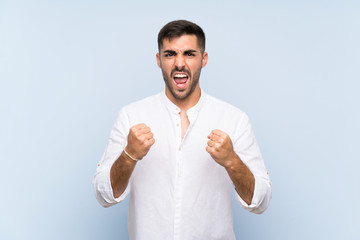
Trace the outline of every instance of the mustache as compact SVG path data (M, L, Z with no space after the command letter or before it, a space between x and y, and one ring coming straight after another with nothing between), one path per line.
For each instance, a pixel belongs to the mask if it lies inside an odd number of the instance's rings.
M190 78L191 75L189 70L185 69L185 67L182 67L181 69L177 67L176 67L171 71L171 75L172 77L174 73L177 72L183 72L186 73Z

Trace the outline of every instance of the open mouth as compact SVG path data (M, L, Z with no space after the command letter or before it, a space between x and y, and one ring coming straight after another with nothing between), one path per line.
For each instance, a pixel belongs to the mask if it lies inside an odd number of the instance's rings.
M175 83L178 88L183 89L186 87L186 83L187 83L189 77L188 76L186 73L176 73L173 75L173 79Z

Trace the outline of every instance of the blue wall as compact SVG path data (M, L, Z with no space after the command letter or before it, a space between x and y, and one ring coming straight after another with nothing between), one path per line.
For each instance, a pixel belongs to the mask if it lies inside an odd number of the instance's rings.
M273 198L269 209L262 215L254 215L245 211L234 201L235 229L238 239L360 239L359 175L360 117L359 109L360 53L360 5L359 1L227 1L65 1L12 1L0 0L0 158L1 164L0 185L0 239L127 239L127 202L103 210L94 198L91 182L97 164L104 150L109 133L118 111L123 105L163 90L164 86L161 74L155 60L157 33L164 24L173 19L189 19L202 26L207 35L208 66L202 71L201 86L206 92L232 103L247 112L251 119L273 184Z

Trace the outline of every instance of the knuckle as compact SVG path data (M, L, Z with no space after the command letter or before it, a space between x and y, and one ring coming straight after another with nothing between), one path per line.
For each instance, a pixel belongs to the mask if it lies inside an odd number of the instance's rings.
M152 140L146 142L146 146L149 150L150 148L154 143L154 141L150 141Z

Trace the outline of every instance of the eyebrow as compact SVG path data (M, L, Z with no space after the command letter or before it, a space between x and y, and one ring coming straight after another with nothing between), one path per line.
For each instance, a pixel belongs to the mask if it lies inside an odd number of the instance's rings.
M168 53L175 54L177 53L173 50L166 50L164 51L162 52L164 53Z
M190 50L185 50L184 53L185 54L197 52L197 50L189 49ZM176 51L172 50L166 50L164 51L163 52L163 53L167 53L176 54Z
M193 53L198 51L194 50L191 49L189 50L184 51L184 54Z

